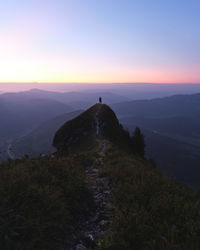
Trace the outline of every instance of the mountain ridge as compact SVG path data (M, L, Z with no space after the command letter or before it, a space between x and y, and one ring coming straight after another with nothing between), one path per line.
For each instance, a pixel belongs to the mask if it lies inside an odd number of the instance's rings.
M25 158L0 164L0 192L1 214L0 243L4 250L15 249L25 250L46 249L80 249L129 250L134 248L139 249L167 249L196 250L200 248L200 200L199 193L179 183L158 171L153 161L142 157L133 150L132 145L129 151L120 142L126 142L127 136L113 111L107 105L97 104L90 109L63 125L59 136L55 135L58 152L49 156L32 159ZM68 138L75 135L83 138L74 143L72 151L65 148L70 146ZM88 133L83 136L84 128Z
M111 103L111 108L114 108L113 109L119 117L128 116L133 116L158 117L181 116L189 116L187 117L195 116L199 115L200 111L200 94L192 94L190 95L176 95L160 98L156 98L148 100L135 100L127 102L112 104Z
M105 139L109 139L119 145L124 145L126 144L131 145L131 140L129 136L129 133L124 130L122 126L119 122L115 114L108 105L104 104L95 104L87 110L79 115L79 116L65 123L55 134L53 141L53 145L59 151L63 150L63 151L67 150L68 146L72 147L73 143L75 145L79 144L84 144L85 138L89 138L92 140L93 137L101 137Z

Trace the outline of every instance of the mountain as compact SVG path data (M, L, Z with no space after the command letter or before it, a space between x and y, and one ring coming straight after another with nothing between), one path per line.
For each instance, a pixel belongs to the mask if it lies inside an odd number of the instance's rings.
M106 105L97 104L66 123L57 130L53 142L58 151L49 156L32 159L25 158L0 164L0 217L1 221L0 242L2 249L31 249L128 249L170 249L195 250L200 248L200 200L199 193L175 181L159 171L152 160L147 159L137 154L137 145L132 138L121 126L115 113Z
M73 107L75 109L83 109L87 108L97 101L97 100L100 95L103 99L103 102L109 104L131 100L130 98L116 94L113 93L109 91L98 91L94 92L86 91L79 91L61 92L49 91L38 89L30 89L32 90L13 93L5 93L1 95L3 98L10 99L16 99L14 98L30 100L31 99L46 99L61 102L68 105Z
M146 146L145 150L148 157L154 159L159 170L166 174L187 185L195 188L199 190L200 186L199 177L200 171L199 167L200 161L200 145L195 141L192 143L185 139L185 140L172 136L160 133L156 130L146 129L145 127L149 125L145 123L145 126L140 126L140 123L136 121L135 123L127 124L121 123L130 131L134 131L137 125L142 129L145 139Z
M191 117L185 116L177 116L165 117L161 118L159 117L157 118L137 116L132 116L128 117L123 117L120 119L122 123L131 124L135 123L144 128L161 134L170 135L176 137L177 139L179 138L191 140L191 141L196 139L194 138L200 137L200 116L195 116Z
M111 105L111 106L116 113L119 117L132 116L152 117L155 118L162 117L185 116L191 117L192 116L199 116L200 112L200 94L196 94L192 95L177 95L163 98L159 98L150 100L139 100L127 102L119 103Z
M48 154L55 151L55 149L52 145L54 135L57 129L63 125L62 130L69 130L69 136L74 136L71 131L75 131L75 128L80 126L80 122L82 127L80 130L83 136L88 136L89 132L91 135L95 133L96 127L96 121L88 119L87 115L88 111L79 116L83 111L77 110L78 111L71 112L54 118L45 122L40 125L35 129L26 135L18 139L13 141L11 149L16 158L20 158L26 155L33 157L37 157L41 154ZM104 134L108 134L109 136L113 135L113 141L116 134L120 135L121 128L118 129L118 131L110 130L111 127L114 128L114 124L112 123L112 119L116 121L117 119L114 113L105 105L101 105L102 109L99 115L102 117L107 117L107 120L111 119L109 125L105 121L101 121L104 125ZM90 123L93 127L93 131L88 132L89 126ZM87 117L87 122L81 120L81 117L85 116ZM72 119L73 119L73 120L65 126L65 122ZM101 112L107 112L107 115L102 116ZM94 107L100 107L98 104ZM78 116L76 119L72 118ZM61 139L62 137L62 131L61 133ZM114 139L117 141L117 138ZM119 142L122 144L122 141ZM87 140L88 142L88 137Z
M120 121L124 127L128 129L132 134L136 126L139 126L142 130L145 136L146 148L146 152L149 158L153 158L156 162L159 169L180 181L186 184L194 187L198 189L200 188L199 176L200 152L200 136L199 125L200 125L198 117L177 117L157 118L135 117L124 117L120 119Z
M72 106L77 109L84 108L84 109L88 108L96 102L99 96L101 96L103 101L103 103L109 104L113 104L113 103L126 101L131 100L131 99L125 96L107 91L89 92L84 91L82 92L72 92L64 93L63 96L63 102L64 102Z
M71 112L61 115L47 121L46 121L40 125L35 129L29 133L27 135L16 140L12 143L12 150L15 156L15 158L20 158L24 156L25 155L27 155L31 157L37 157L41 154L48 154L55 151L55 148L52 147L53 137L55 133L58 129L60 127L67 121L72 119L84 111L79 110Z
M157 109L152 117L150 112L146 114L146 108L144 113L140 112L139 116L134 116L133 108L129 110L128 115L125 115L128 108L119 116L120 123L132 133L137 125L143 130L146 140L146 151L147 155L155 160L159 169L180 181L199 189L200 188L199 179L199 169L200 159L199 155L200 149L200 116L192 115L192 110L189 116L181 110L182 117L180 114L176 116L173 115L173 108L168 111L173 116L165 115L163 109L160 109L160 106L167 106L175 100L178 103L180 99L188 98L188 105L193 110L194 110L199 99L199 95L192 95L188 96L176 96L160 99L159 100L160 105L153 107ZM52 142L53 136L57 129L68 120L67 114L60 117L56 117L43 123L43 124L27 134L27 135L19 138L12 143L12 151L17 158L26 154L33 158L41 154L46 154L53 151ZM142 106L150 101L143 100L135 102L137 104L142 102ZM44 94L51 95L55 93L44 91ZM9 147L7 145L2 144L1 149ZM33 90L31 92L39 93L41 91ZM152 100L151 101L153 103L158 101L158 99ZM141 106L136 106L139 111ZM155 116L154 116L156 112L159 113ZM41 93L43 95L42 90Z
M4 83L0 82L0 92L16 91L15 92L22 90L28 90L32 88L34 90L39 90L62 92L71 92L73 91L78 92L97 93L110 92L114 94L126 97L132 100L150 99L154 98L158 98L180 94L192 94L200 92L200 84L174 84L176 83L170 84L161 84L155 83L157 84L147 83L114 83L110 84L80 83L73 84L75 83L36 83L38 82L32 83Z
M46 91L38 89L32 89L32 90L13 93L6 93L0 94L0 115L1 119L0 130L0 137L4 141L12 140L17 137L25 135L30 132L42 123L48 120L65 113L87 108L91 105L96 102L99 96L103 97L103 101L109 104L114 103L118 101L125 101L130 99L110 92L87 93L89 92L60 92Z
M53 146L57 148L58 151L67 151L75 145L76 147L81 145L85 145L85 142L94 141L94 137L97 135L100 135L109 140L116 143L118 145L123 146L127 146L131 145L131 140L128 133L123 128L120 124L114 112L110 108L110 107L104 104L96 104L89 109L84 112L77 117L69 121L62 126L56 133L53 140Z
M178 180L196 188L200 188L199 179L199 169L200 159L199 155L200 149L200 116L196 115L198 110L199 94L191 95L176 96L159 99L154 99L150 101L144 100L130 102L126 103L126 108L121 110L119 118L121 124L132 133L137 125L143 130L146 140L146 152L149 157L154 159L157 163L157 167L164 172L174 177ZM56 117L41 123L28 131L25 136L21 136L12 142L11 149L16 157L21 157L26 154L31 157L35 157L41 154L45 154L52 152L53 148L51 144L55 131L68 119L67 114L60 117ZM58 94L55 92L41 91L36 89L31 91L23 92L26 95L31 95L32 97L38 95L41 97L46 95L49 97ZM9 145L4 142L3 138L1 138L1 150L6 151ZM175 115L173 105L179 105L180 113L178 110ZM149 103L154 103L153 107L148 110ZM120 107L121 103L110 105ZM191 112L185 112L190 108ZM4 129L7 129L6 125L4 123ZM128 108L131 102L131 108ZM1 133L3 137L5 134ZM170 106L170 110L167 110Z
M200 187L198 176L199 176L200 152L200 105L200 94L195 94L191 95L179 95L157 99L133 101L111 105L119 117L120 121L126 129L127 129L132 133L137 125L144 131L146 139L146 151L149 157L152 157L157 163L159 169L181 181L199 189Z
M4 94L0 95L0 115L1 119L0 128L0 135L6 139L13 139L13 137L19 135L23 135L27 132L30 131L41 123L47 120L64 113L72 111L74 109L70 106L54 100L49 99L31 98L14 93L9 94Z

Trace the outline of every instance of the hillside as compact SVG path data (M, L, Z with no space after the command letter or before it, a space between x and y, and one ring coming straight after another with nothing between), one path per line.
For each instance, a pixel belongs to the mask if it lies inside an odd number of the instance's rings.
M141 117L122 117L120 121L126 129L127 128L131 133L137 125L141 128L145 136L146 146L146 152L148 156L154 159L157 163L157 167L166 173L174 177L178 180L186 184L194 187L198 189L200 188L199 176L200 152L200 132L199 127L200 123L199 116L195 117L185 117L179 116L173 117L153 118L145 117L139 116Z
M53 142L54 147L56 147L58 151L66 151L75 146L75 147L83 145L93 142L96 135L98 135L115 143L124 147L129 146L131 143L128 132L126 132L120 124L114 112L107 105L103 104L96 104L86 111L77 117L66 123L56 132Z
M147 157L154 159L156 163L157 168L164 173L174 178L178 181L183 183L198 190L200 189L200 183L199 179L200 173L199 165L200 161L200 148L199 146L186 141L181 140L158 132L157 130L146 129L146 126L142 127L139 123L123 124L125 128L129 129L129 131L133 131L136 126L140 126L142 130L145 137L146 149L146 153Z
M0 128L0 137L4 142L11 141L16 138L22 137L28 133L35 129L43 123L55 117L72 111L85 109L92 105L96 100L98 96L102 96L103 100L108 104L115 103L119 101L123 102L131 99L110 92L105 90L97 92L92 92L92 93L83 91L79 92L78 91L64 92L47 91L38 89L32 89L28 91L12 92L0 94L0 115L1 119Z
M140 127L144 133L145 137L147 155L152 158L157 162L157 167L166 173L174 177L178 180L198 189L200 188L199 175L199 169L200 159L199 155L200 151L200 111L199 107L200 101L200 94L195 94L191 95L177 95L168 97L149 100L141 100L115 104L111 106L118 116L120 121L126 129L127 129L132 133L137 125Z
M189 95L175 96L151 100L143 100L130 102L126 103L126 109L120 111L119 120L122 125L132 133L137 125L140 127L145 135L146 147L146 152L149 157L154 159L157 163L157 167L167 174L188 185L200 189L199 178L199 169L200 159L199 155L200 149L200 113L193 112L198 104L199 94L195 95ZM36 157L41 154L45 154L53 152L52 141L54 135L57 129L68 120L67 113L54 118L41 123L33 129L18 137L14 140L6 142L3 137L0 137L0 147L2 154L2 159L7 159L7 150L11 142L11 149L16 158L24 156L26 154L32 157ZM50 98L62 101L67 103L73 101L73 96L76 97L74 101L80 101L94 100L96 92L92 93L75 92L61 93L33 89L33 90L18 93L17 96L30 99L37 96L41 98ZM174 109L170 103L178 104L180 110L174 117ZM153 109L153 113L147 111L149 103L154 103ZM112 101L118 101L122 100L115 95ZM188 115L188 108L184 109L187 104L190 109L190 115ZM13 93L7 96L17 95ZM115 106L121 107L120 103ZM103 95L103 100L107 96ZM166 108L170 108L167 113ZM108 102L112 100L107 98ZM146 104L144 110L142 107ZM184 105L180 104L184 101ZM137 110L134 109L136 105ZM12 125L11 122L8 127ZM12 130L16 129L12 127Z
M25 155L27 155L31 157L37 157L41 154L47 154L51 153L55 151L55 149L52 145L54 135L57 130L67 121L79 115L79 114L84 111L78 110L76 111L70 112L56 117L50 120L46 121L25 136L20 138L21 139L15 140L12 144L12 148L15 155L15 158L20 158L24 156Z
M200 248L200 198L198 193L161 173L157 170L154 163L138 155L136 145L130 143L131 138L120 124L114 112L106 105L96 104L80 115L64 124L55 134L54 143L58 150L56 154L44 158L15 160L0 165L0 202L1 208L0 217L1 221L0 236L0 243L3 249L56 249L111 249L115 250L128 249L166 249L196 250Z
M132 116L152 117L155 118L162 117L185 116L189 117L194 116L199 116L200 112L200 94L194 94L192 95L179 95L171 96L163 98L159 98L150 100L139 100L127 102L119 103L111 105L111 106L116 113L119 117Z
M35 128L40 124L46 121L46 120L54 118L56 116L69 112L73 111L72 107L55 100L42 98L30 98L24 97L19 94L13 93L14 94L4 94L0 95L0 115L1 119L0 128L0 136L6 139L12 139L16 136L23 135L28 132Z

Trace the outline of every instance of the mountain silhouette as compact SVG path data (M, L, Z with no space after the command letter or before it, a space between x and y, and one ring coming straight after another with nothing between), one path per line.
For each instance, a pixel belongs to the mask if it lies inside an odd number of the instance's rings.
M94 138L98 137L109 140L119 145L131 145L131 140L128 132L124 130L122 126L119 122L115 114L109 106L105 104L96 104L75 118L65 123L55 134L53 142L53 146L57 148L57 150L66 151L70 147L83 144L84 146L86 141L90 141L91 142Z

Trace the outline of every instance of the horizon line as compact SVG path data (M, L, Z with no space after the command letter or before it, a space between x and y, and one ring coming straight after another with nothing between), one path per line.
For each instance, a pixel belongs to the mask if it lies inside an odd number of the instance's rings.
M48 82L30 81L21 81L14 82L11 81L7 82L0 82L0 84L156 84L167 84L171 85L180 84L184 85L191 84L200 84L200 82L62 82Z

